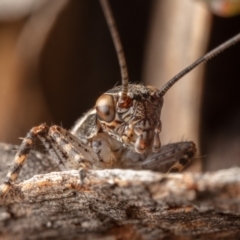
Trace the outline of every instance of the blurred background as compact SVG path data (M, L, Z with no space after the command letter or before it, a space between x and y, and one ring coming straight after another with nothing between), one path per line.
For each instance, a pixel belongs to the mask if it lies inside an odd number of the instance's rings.
M84 1L72 0L24 0L20 2L16 0L0 0L0 142L19 144L30 128L44 122L50 125L55 123L69 129L81 115L94 105L96 100L100 95L121 81L120 72L115 51L99 2L95 0ZM240 32L240 0L234 0L180 0L138 0L110 0L125 51L131 82L153 85L159 88L177 73L208 51L236 34ZM203 66L198 68L179 81L166 95L161 118L163 123L162 144L191 139L197 143L198 155L191 169L197 171L215 170L240 165L240 44L238 44Z

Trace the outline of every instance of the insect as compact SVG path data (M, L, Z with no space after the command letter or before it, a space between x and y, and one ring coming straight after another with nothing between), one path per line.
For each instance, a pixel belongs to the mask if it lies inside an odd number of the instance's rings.
M182 71L168 82L159 90L152 86L146 86L138 84L129 84L128 75L125 58L116 25L109 6L107 0L100 0L113 40L116 50L120 66L122 79L122 85L117 86L103 94L96 101L95 107L91 109L82 117L78 120L73 128L68 131L59 126L49 126L42 124L32 128L24 139L15 157L14 162L9 171L5 181L1 186L0 197L3 198L17 179L22 167L35 143L38 138L47 149L50 154L57 162L61 168L79 169L81 185L83 183L88 169L121 168L144 169L151 169L157 171L165 171L172 172L181 171L189 162L194 156L196 152L196 145L192 142L180 142L161 146L160 136L161 128L161 122L160 117L163 104L163 97L170 88L175 83L191 70L200 64L207 61L219 53L240 40L240 34L230 39L201 58Z

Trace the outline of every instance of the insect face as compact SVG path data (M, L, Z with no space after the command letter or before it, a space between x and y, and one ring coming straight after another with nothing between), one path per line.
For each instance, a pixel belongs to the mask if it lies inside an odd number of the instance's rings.
M121 103L121 86L118 86L108 91L99 98L96 103L96 110L98 122L99 122L103 131L106 132L115 139L120 142L121 142L127 147L138 153L144 153L149 149L153 152L159 152L161 146L160 139L161 125L160 116L164 98L155 96L155 92L158 90L151 86L147 87L142 85L129 84L129 89L126 100Z

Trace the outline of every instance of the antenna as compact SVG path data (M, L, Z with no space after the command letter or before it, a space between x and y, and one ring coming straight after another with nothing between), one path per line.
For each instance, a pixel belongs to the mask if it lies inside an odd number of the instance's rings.
M155 93L158 98L163 97L168 90L180 79L189 72L199 65L208 61L216 56L222 52L226 49L230 47L240 41L240 33L239 33L227 41L215 48L211 51L202 57L197 60L189 66L183 70L166 83L162 88L162 89Z
M108 26L112 37L117 54L120 67L122 82L122 90L121 99L122 101L126 100L128 91L128 86L129 80L126 62L124 53L120 38L116 25L111 9L109 5L108 0L100 0L100 3L102 7Z

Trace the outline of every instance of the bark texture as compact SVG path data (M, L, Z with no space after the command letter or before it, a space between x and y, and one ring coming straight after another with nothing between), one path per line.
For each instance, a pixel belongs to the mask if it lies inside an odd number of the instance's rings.
M59 172L57 168L46 155L33 152L30 156L22 172L20 182L16 184L0 204L0 239L112 239L207 239L240 239L240 168L233 168L215 172L200 174L201 173L163 174L149 171L117 170L97 170L88 172L84 185L80 186L78 171L74 170ZM1 180L3 180L9 164L12 160L14 155L13 146L0 144L1 158Z

